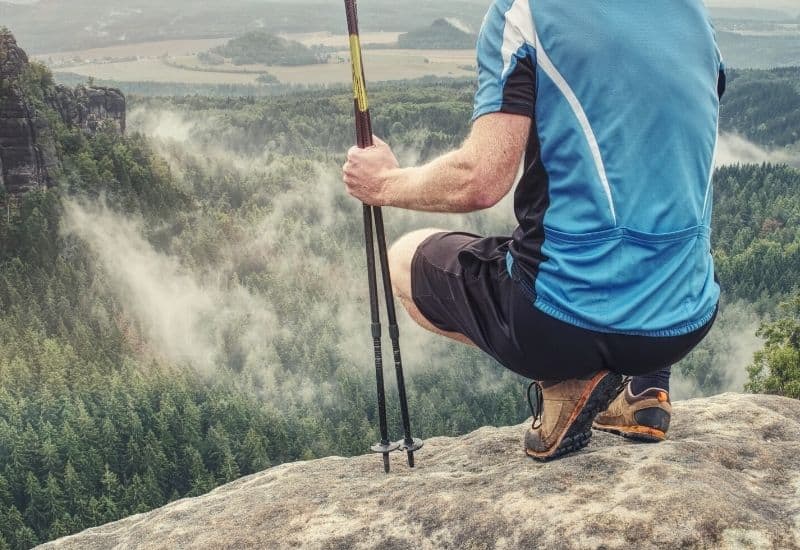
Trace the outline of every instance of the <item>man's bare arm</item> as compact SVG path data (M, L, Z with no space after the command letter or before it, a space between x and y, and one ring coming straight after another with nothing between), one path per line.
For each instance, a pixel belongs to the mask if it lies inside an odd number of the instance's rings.
M478 118L474 123L469 137L459 149L444 155L421 167L400 168L388 145L377 139L375 147L365 150L354 148L350 150L344 169L344 179L350 194L368 204L438 212L468 212L489 208L501 200L512 189L527 144L532 120L524 116L501 113L493 113Z

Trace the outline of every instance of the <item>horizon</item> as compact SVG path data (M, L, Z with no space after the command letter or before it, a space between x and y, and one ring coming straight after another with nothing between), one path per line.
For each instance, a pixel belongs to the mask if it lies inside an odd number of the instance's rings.
M796 14L800 11L800 7L795 0L764 0L757 3L750 0L714 0L704 2L710 8L731 8L752 9L788 11L792 14ZM30 5L40 3L41 0L0 0L0 3L5 3L23 5ZM296 3L297 0L264 0L265 3Z

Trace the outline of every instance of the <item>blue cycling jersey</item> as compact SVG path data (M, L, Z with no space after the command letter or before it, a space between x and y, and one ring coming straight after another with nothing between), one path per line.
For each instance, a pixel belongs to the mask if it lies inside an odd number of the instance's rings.
M508 258L509 272L531 291L538 309L556 318L592 331L652 336L674 336L688 333L705 325L714 314L720 295L710 251L711 183L718 132L719 98L724 90L724 69L712 26L701 0L496 0L488 12L478 39L479 88L476 95L474 118L497 111L530 116L533 120L523 174L515 195L515 210L519 225L513 237Z

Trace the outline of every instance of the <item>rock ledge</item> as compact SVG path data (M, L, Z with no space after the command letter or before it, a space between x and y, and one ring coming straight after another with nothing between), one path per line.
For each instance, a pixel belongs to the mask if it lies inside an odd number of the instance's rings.
M379 457L332 458L283 465L237 481L201 497L179 501L160 509L51 543L44 548L72 549L143 548L314 548L337 549L364 548L564 548L800 548L800 401L768 396L726 395L677 403L669 442L655 445L629 443L610 434L596 433L588 449L553 463L541 464L527 459L520 450L523 427L483 428L462 438L433 438L418 455L418 467L410 472L399 454L393 456L393 473L383 475Z

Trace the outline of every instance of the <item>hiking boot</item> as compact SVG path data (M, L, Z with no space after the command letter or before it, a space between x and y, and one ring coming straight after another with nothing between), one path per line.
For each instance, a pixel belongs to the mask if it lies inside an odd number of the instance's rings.
M538 460L550 460L578 450L586 446L590 442L592 422L597 414L607 408L618 392L623 376L603 370L586 380L573 379L561 382L532 383L528 391L528 397L534 417L533 426L526 432L525 443L527 455ZM530 393L536 388L535 406Z
M670 423L671 415L671 405L668 392L658 388L650 388L637 395L631 394L630 383L627 383L623 391L612 403L605 412L600 413L595 420L593 427L599 430L609 432L639 441L652 442L659 442L664 440Z

